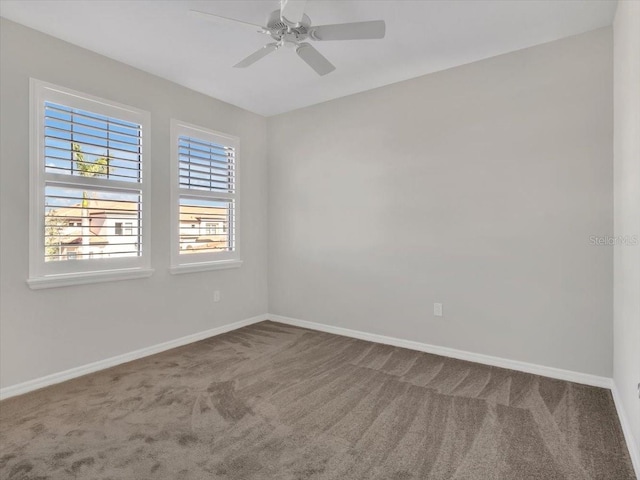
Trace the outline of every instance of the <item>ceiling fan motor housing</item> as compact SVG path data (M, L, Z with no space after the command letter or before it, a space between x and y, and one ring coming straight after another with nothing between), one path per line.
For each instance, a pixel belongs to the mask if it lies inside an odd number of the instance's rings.
M309 30L311 25L311 21L305 13L297 26L291 26L282 20L280 10L275 10L269 16L266 27L273 39L277 41L282 41L296 43L305 40L309 35Z

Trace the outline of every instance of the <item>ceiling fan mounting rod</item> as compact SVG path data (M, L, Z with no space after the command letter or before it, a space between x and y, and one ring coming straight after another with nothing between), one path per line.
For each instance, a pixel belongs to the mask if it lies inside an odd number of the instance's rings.
M300 22L293 22L287 19L284 15L280 14L280 18L281 22L285 24L288 28L289 30L291 29L300 27L303 24Z

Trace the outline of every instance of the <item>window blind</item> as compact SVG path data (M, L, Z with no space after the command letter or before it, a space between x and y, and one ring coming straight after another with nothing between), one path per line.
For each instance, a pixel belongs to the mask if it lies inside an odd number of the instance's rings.
M181 254L227 252L235 251L234 221L235 215L233 194L235 194L235 148L226 145L187 135L179 135L178 140L178 162L180 195L179 204L179 250ZM190 190L204 193L206 197L189 195Z
M45 217L44 228L45 262L61 260L137 256L141 256L142 214L141 194L75 188L46 186L45 191ZM122 228L123 223L127 225L126 229Z
M203 190L214 192L235 193L235 148L186 136L179 136L178 141L179 173L179 188Z
M141 256L142 193L138 184L142 184L142 128L140 124L52 102L44 101L44 148L45 174L57 174L70 175L69 180L55 180L49 176L45 178L44 202L45 206L44 236L45 262L102 258ZM95 184L94 179L105 179L109 188L97 186L76 186L78 181L85 184ZM122 229L124 223L131 224L131 228Z
M235 247L234 229L233 225L234 211L232 200L207 200L199 198L188 198L181 195L179 209L179 243L180 253L186 254L219 252L224 251L234 251Z
M44 144L46 173L53 173L107 178L120 181L141 182L142 125L50 102L45 102L44 115Z

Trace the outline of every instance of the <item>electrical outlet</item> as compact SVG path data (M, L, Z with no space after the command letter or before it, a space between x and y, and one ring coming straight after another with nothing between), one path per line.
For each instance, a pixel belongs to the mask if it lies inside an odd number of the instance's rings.
M434 303L433 310L434 316L442 317L443 315L443 304L441 303Z
M213 294L213 301L215 302L219 302L221 298L221 295L219 290L215 290Z

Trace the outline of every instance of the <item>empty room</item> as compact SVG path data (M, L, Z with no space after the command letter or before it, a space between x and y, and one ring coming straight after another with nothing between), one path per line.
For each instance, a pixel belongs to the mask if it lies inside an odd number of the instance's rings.
M0 480L634 480L640 473L640 0L0 0Z

